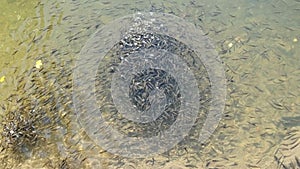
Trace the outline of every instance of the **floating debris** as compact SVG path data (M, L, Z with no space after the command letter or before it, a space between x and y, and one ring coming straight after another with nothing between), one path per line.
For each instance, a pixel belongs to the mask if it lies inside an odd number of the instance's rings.
M42 60L37 60L39 61L36 61L35 67L38 69L40 69L42 65L43 65Z
M2 76L0 79L0 83L3 83L5 80L6 76Z
M239 48L241 48L246 43L249 41L249 37L245 37L235 36L237 37L232 37L224 40L222 41L221 42L221 49L222 49L221 53L223 53L223 54L232 52Z
M228 49L231 49L233 47L233 43L231 41L228 45Z

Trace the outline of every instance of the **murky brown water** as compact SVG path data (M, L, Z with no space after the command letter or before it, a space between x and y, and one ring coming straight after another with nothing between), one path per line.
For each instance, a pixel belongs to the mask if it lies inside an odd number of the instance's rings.
M42 115L43 124L35 124L40 127L44 126L43 134L44 138L38 138L36 144L23 147L16 152L3 149L0 154L2 168L138 168L248 168L281 168L285 165L294 164L299 160L300 144L300 96L299 84L300 78L300 2L296 0L260 1L232 1L228 2L218 1L146 1L129 2L123 1L90 1L84 2L62 1L25 1L1 0L0 11L0 24L3 28L0 33L0 91L1 119L4 124L8 113L28 111L26 117L33 106L36 111L46 112ZM227 97L224 115L216 131L205 145L196 144L191 140L185 140L166 153L143 159L125 158L105 152L93 143L74 119L72 103L72 69L74 65L74 60L85 43L99 27L125 15L132 14L139 11L151 11L169 13L176 15L192 23L198 28L203 30L215 45L216 49L224 63L227 80ZM41 69L36 68L37 60L41 60ZM1 136L1 143L5 142L5 138ZM279 160L283 165L276 164Z

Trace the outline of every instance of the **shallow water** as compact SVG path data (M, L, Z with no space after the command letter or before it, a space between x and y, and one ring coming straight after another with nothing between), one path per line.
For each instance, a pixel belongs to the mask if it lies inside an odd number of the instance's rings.
M257 1L232 1L225 3L221 1L158 1L138 1L134 2L112 1L89 1L84 2L62 1L23 1L1 0L0 14L0 23L3 28L0 34L0 95L1 115L6 116L8 110L13 110L20 106L20 102L15 100L35 99L39 107L47 112L51 122L60 123L54 128L50 128L43 134L46 139L44 144L39 142L30 150L21 149L20 156L5 150L1 152L0 158L4 168L64 168L64 166L83 168L222 168L280 168L276 161L277 153L286 137L292 131L299 133L300 92L299 88L300 72L300 15L300 4L299 0ZM197 28L202 29L209 39L215 44L217 53L224 63L227 82L227 98L223 117L214 133L205 144L199 144L191 139L186 139L168 152L150 157L139 159L122 157L108 153L93 143L85 132L74 120L72 102L72 69L74 65L74 60L86 42L98 28L111 22L116 19L129 14L148 11L170 13L194 24ZM35 67L38 60L42 61L42 70L36 74ZM36 90L28 87L32 83L38 87L44 86L43 89ZM282 151L283 154L292 152L299 160L299 154L294 151ZM299 151L299 143L292 147ZM53 96L53 100L48 100L47 96ZM55 110L51 109L49 105L55 105ZM31 83L27 84L28 79L33 79ZM287 163L288 157L281 162ZM10 99L6 99L12 95L17 95ZM300 140L296 133L295 139ZM56 121L57 115L61 120ZM22 88L25 82L27 87ZM38 91L42 97L38 97ZM5 141L2 136L1 142Z

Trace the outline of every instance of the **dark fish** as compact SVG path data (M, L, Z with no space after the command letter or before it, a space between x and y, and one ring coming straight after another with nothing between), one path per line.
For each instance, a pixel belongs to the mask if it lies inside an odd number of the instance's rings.
M300 167L300 126L292 128L288 131L281 144L280 145L279 149L276 152L274 158L280 168L287 169L299 169Z

